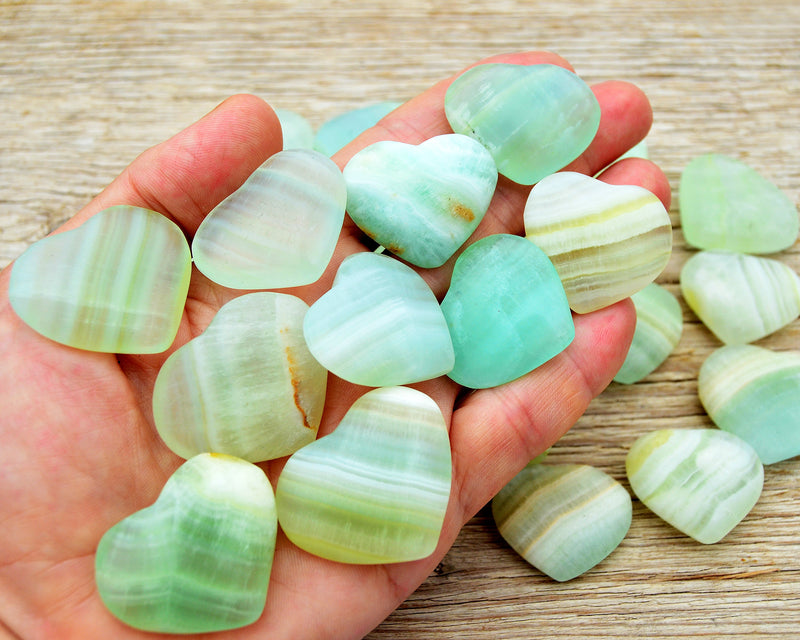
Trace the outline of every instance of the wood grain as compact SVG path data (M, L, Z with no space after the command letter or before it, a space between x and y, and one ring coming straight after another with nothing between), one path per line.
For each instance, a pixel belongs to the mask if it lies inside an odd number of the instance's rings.
M141 151L191 123L233 92L249 92L306 115L315 126L345 110L381 100L404 99L486 55L524 49L549 49L564 55L588 82L625 78L644 88L652 103L656 120L648 140L651 158L664 168L673 187L674 255L659 281L677 294L679 270L689 254L680 232L677 188L682 168L696 155L712 151L734 155L770 178L796 203L800 200L800 5L795 0L714 2L635 0L446 2L442 0L315 2L308 0L240 3L191 0L119 2L64 0L21 2L0 0L0 266L8 263L30 243L78 210ZM435 573L392 615L367 637L396 639L564 637L568 638L793 637L800 633L800 462L793 460L768 467L763 496L747 519L718 545L702 546L679 534L635 502L633 528L619 549L598 567L575 581L557 585L531 568L501 541L485 508L466 527ZM719 344L684 305L684 335L672 358L641 384L610 386L552 452L550 461L592 463L624 482L624 457L634 438L655 428L711 425L697 399L696 376L703 359ZM800 323L796 323L758 344L778 349L799 348ZM800 248L796 245L776 257L800 271Z

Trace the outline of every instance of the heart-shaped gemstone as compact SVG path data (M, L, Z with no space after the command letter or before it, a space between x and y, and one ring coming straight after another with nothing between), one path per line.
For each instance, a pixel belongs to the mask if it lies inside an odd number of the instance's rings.
M492 63L479 65L464 72L448 88L445 98L445 115L455 132L473 137L487 148L495 160L499 173L521 184L532 184L561 169L579 156L593 140L600 123L600 106L591 89L575 74L558 66L543 64L530 66Z
M662 519L699 542L709 544L719 541L745 517L756 503L762 491L764 473L763 466L753 448L735 435L716 429L664 429L644 435L633 444L626 459L626 471L632 490L647 507Z
M237 628L250 624L259 618L265 605L277 531L277 520L272 488L266 476L258 467L237 458L215 454L200 454L185 463L169 478L155 504L131 515L109 529L101 539L96 553L95 572L98 591L105 605L117 618L137 629L165 633L202 633Z
M745 164L733 158L718 154L708 154L696 158L687 165L681 176L679 197L682 230L687 243L701 249L715 249L758 254L778 252L789 247L797 240L799 221L796 206L778 187Z
M574 325L564 290L553 265L542 251L524 238L506 234L494 234L471 244L456 261L450 287L441 306L449 328L455 352L455 365L448 375L458 383L471 388L485 388L499 385L522 376L561 352L574 339Z
M241 289L257 289L280 288L305 285L315 281L322 275L330 260L342 226L346 201L346 189L341 172L330 159L318 152L307 149L289 149L275 154L263 164L234 192L213 209L200 225L192 243L192 252L195 264L202 273L215 282L224 286Z
M343 172L347 187L347 211L355 223L368 235L385 248L412 264L426 268L438 267L448 260L475 230L489 206L497 181L497 171L492 157L483 146L465 135L450 134L433 137L416 146L392 141L382 141L364 148L349 161Z
M751 345L731 345L715 350L701 366L698 381L699 397L709 415L717 426L742 438L756 450L763 464L770 464L800 455L800 352L794 351L777 352Z
M680 274L680 283L683 296L688 305L705 325L725 344L745 344L767 336L788 324L800 315L800 277L787 265L776 260L743 254L714 251L701 251L692 256L684 265Z
M114 353L158 353L168 348L175 338L185 304L191 271L191 258L187 242L180 229L161 214L143 208L121 205L103 210L75 229L41 239L28 248L14 263L9 284L9 299L14 310L33 329L52 340L84 350Z
M547 465L531 463L516 476L492 499L492 513L500 533L513 549L535 567L557 581L571 580L592 568L609 555L627 535L632 519L632 506L629 494L616 480L596 468L584 465Z
M335 430L292 455L280 475L276 491L276 503L281 527L292 542L310 553L339 562L373 564L408 561L428 557L436 548L449 498L451 479L451 461L449 441L444 419L436 403L426 395L408 387L386 387L368 392L353 404Z
M252 462L262 461L288 455L316 438L326 394L327 371L311 356L303 336L303 321L308 308L305 302L291 295L272 292L257 292L238 297L223 306L203 334L187 343L170 356L160 370L153 392L153 408L155 424L162 439L177 455L188 458L203 452L217 452L236 456Z
M561 172L546 177L533 188L525 205L524 216L526 235L550 257L561 279L572 309L578 313L585 313L602 308L628 297L654 280L665 267L671 254L672 233L669 215L660 200L646 189L632 185L610 185L588 176L573 172Z
M395 101L384 101L347 111L323 123L319 128L314 139L313 148L328 156L332 156L363 132L378 123L382 118L402 104Z
M349 382L369 386L390 386L421 381L445 374L452 368L454 357L452 344L445 320L437 300L428 285L414 270L393 258L373 253L359 253L347 257L340 266L331 289L313 304L306 315L304 326L305 339L312 354L325 368Z

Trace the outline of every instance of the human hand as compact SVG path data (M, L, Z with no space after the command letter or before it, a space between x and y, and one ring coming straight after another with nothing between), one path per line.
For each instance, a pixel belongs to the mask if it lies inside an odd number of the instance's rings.
M94 582L94 553L101 535L116 522L154 502L167 479L182 461L160 441L152 422L152 389L160 366L172 351L203 331L221 305L242 293L218 286L194 270L183 318L173 347L165 353L142 356L84 352L52 342L33 331L16 316L8 303L9 268L0 273L0 426L3 446L0 450L0 515L4 543L0 552L0 633L26 638L156 638L160 635L135 631L116 620L101 604ZM415 562L376 566L344 565L313 557L291 544L279 531L266 608L261 620L243 629L215 634L214 638L359 638L369 632L424 580L453 543L462 525L532 458L553 444L582 414L591 399L606 387L623 361L635 322L631 303L625 301L599 311L575 317L576 338L568 349L531 373L499 387L467 393L446 377L414 385L435 399L449 424L453 464L452 493L439 545L430 557ZM156 210L172 219L191 237L206 214L281 146L280 126L272 110L257 98L236 95L185 131L144 153L61 230L71 229L107 206L126 203ZM649 104L639 89L625 83L607 82L593 87L603 111L599 131L592 145L568 168L593 175L645 136L652 120ZM388 138L413 144L450 131L442 106L448 81L443 81L401 107L334 157L341 168L359 148ZM522 211L529 189L500 178L492 206L470 241L494 233L523 233ZM666 178L654 164L640 159L626 159L607 170L600 179L617 184L638 184L652 190L668 207L670 192ZM312 303L330 287L336 268L345 256L364 249L361 232L347 220L331 264L318 283L285 291ZM321 435L331 431L357 397L367 390L330 375ZM483 62L567 64L552 54L530 53L500 56ZM453 260L442 267L421 272L440 299L445 294ZM283 461L262 464L274 485Z

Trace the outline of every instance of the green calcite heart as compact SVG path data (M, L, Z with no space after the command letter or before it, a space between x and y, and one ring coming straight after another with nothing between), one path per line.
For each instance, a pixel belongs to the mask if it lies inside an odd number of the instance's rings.
M487 148L495 160L499 173L518 183L530 185L564 167L579 156L593 140L600 123L600 106L591 89L576 75L561 67L545 64L529 66L493 63L476 66L461 74L448 88L445 98L445 114L454 132L472 136Z
M279 119L282 131L283 143L283 149L313 149L314 134L313 129L309 121L300 114L288 109L275 108L274 110Z
M166 350L175 338L187 296L191 267L189 247L180 229L161 214L143 208L121 205L103 210L75 229L47 237L35 243L14 262L9 285L9 300L15 312L33 329L52 340L84 350L114 353L157 353Z
M426 557L436 548L449 498L451 479L451 455L446 425L437 404L425 394L407 387L386 387L368 392L353 404L335 430L292 455L280 475L276 492L276 502L281 528L292 542L310 553L339 562L369 564L409 561Z
M785 326L800 315L800 278L790 267L776 260L743 254L715 251L701 251L691 257L684 265L680 274L680 283L683 296L688 305L706 326L725 344L745 344L762 338Z
M524 375L564 350L574 338L574 325L564 290L554 266L542 251L524 238L505 234L496 234L482 239L469 246L456 261L449 290L441 306L449 328L455 352L455 365L448 375L458 383L471 388L484 388L499 385Z
M265 606L277 529L275 504L271 484L258 467L237 458L215 454L200 454L185 463L169 478L155 504L129 516L108 530L99 543L95 565L97 587L104 604L117 618L137 629L168 633L201 633L237 628L250 624L259 618Z
M363 132L376 124L386 115L398 107L402 103L394 101L384 101L348 111L337 116L323 123L319 128L315 136L313 146L316 150L328 156L332 156Z
M683 321L680 303L669 291L655 283L652 283L632 296L637 320L634 335L625 360L614 380L624 384L632 384L647 376L663 363L676 347L682 334Z
M340 266L331 289L311 306L304 321L304 335L310 351L323 366L336 375L352 383L375 387L408 384L440 376L451 370L455 358L446 322L434 294L418 273L392 257L371 253L357 253L346 258Z
M793 245L798 235L798 214L794 203L772 183L745 164L733 158L718 154L708 154L696 158L687 165L681 176L679 196L682 231L688 244L701 249L717 249L737 252L762 254L780 251Z
M698 391L700 400L717 426L742 438L756 450L763 464L770 464L800 455L800 351L776 352L751 345L731 345L715 350L701 366L698 381Z
M628 532L632 518L632 506L629 494L618 482L598 469L584 465L546 465L535 463L528 465L503 488L492 501L492 512L499 531L512 548L536 568L558 581L570 580L586 572L608 556L620 543Z
M571 308L578 313L587 313L607 306L630 296L652 282L663 270L671 256L672 230L668 213L659 199L646 189L632 185L611 185L576 172L561 172L546 177L531 190L524 211L525 235L550 257L563 283Z
M346 188L340 170L330 159L315 151L307 149L289 149L273 155L247 179L243 185L214 208L200 225L192 243L193 262L201 272L216 283L236 289L261 289L300 286L314 282L322 275L330 260L341 230L346 202Z
M305 302L291 295L272 292L260 292L240 296L222 307L204 333L187 343L170 356L160 370L153 392L154 420L160 436L175 453L186 459L203 452L225 453L256 462L288 455L315 439L320 422L326 394L327 372L310 354L303 336L303 323L308 307Z
M763 466L753 448L735 435L716 429L666 429L653 432L639 438L632 446L626 459L626 471L632 490L651 511L679 530L705 545L718 542L742 520L756 503L762 491L764 473Z

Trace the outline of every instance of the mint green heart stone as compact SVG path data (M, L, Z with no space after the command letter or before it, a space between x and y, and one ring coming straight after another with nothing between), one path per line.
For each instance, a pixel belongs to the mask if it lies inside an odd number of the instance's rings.
M492 157L483 146L468 136L449 134L431 138L416 146L388 140L375 143L355 154L345 167L343 173L347 187L347 211L357 226L382 246L411 264L426 268L438 267L445 263L475 230L489 207L497 181L498 174Z
M283 139L283 149L313 149L314 135L313 129L309 121L300 114L288 109L276 108L274 110L279 120L281 126Z
M515 379L531 371L564 350L574 338L574 325L564 289L554 266L542 250L524 238L505 234L498 234L483 238L468 247L456 261L450 287L441 305L451 336L455 353L455 364L448 376L460 384L475 389L496 386Z
M499 173L521 184L534 184L544 177L561 169L574 160L588 147L598 130L600 119L600 106L591 89L575 74L558 66L543 64L531 66L493 63L476 66L464 72L448 88L445 98L445 113L453 131L473 137L487 148L495 160Z
M172 222L159 213L138 207L119 205L103 210L77 228L41 239L29 247L13 264L9 286L9 301L19 317L36 331L54 341L84 350L113 353L160 353L173 343L182 316L188 290L191 271L191 258L187 242L181 230Z
M371 564L411 561L429 556L437 546L449 498L452 470L449 439L444 419L435 401L421 392L407 387L386 387L367 392L352 405L335 430L292 455L280 475L276 491L276 504L281 528L293 543L308 552L337 562Z
M715 249L757 254L774 253L792 246L797 239L799 223L797 210L794 204L777 186L745 164L733 158L718 154L708 154L693 159L682 172L679 191L681 222L684 236L688 244L701 249Z
M378 123L381 119L403 103L390 100L347 111L323 123L319 128L315 136L313 144L314 149L328 156L332 156L366 130Z

